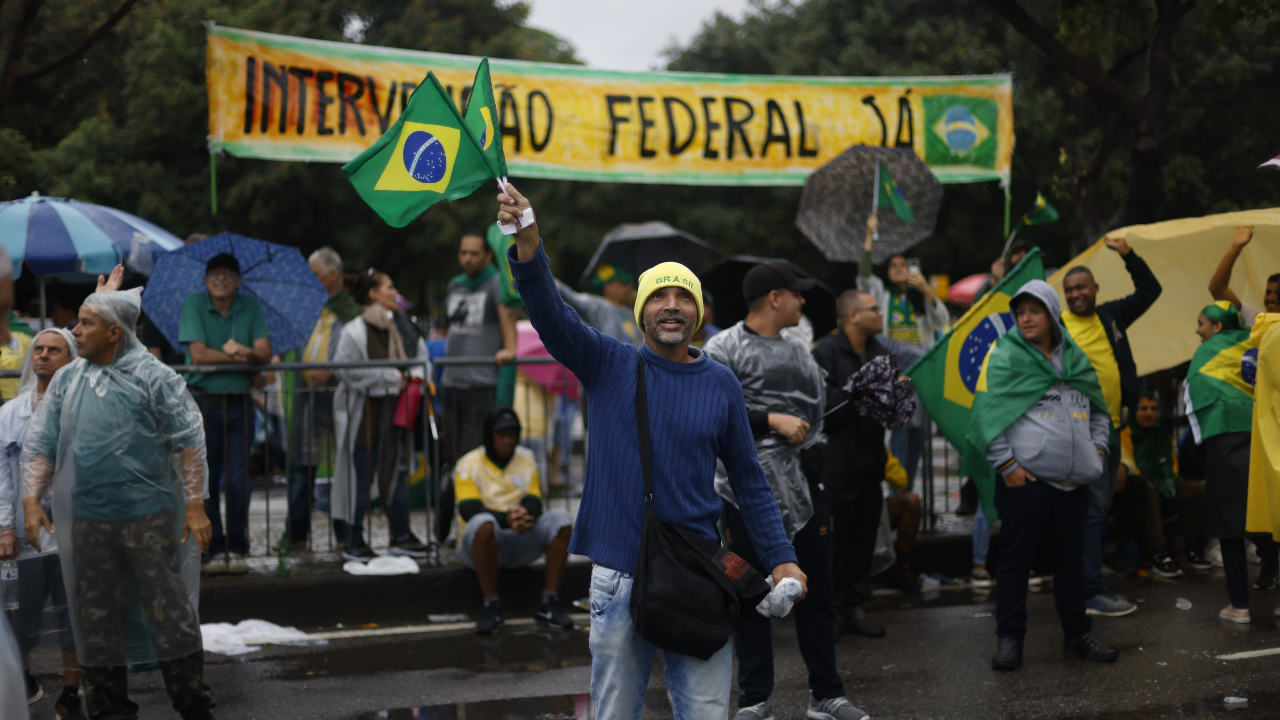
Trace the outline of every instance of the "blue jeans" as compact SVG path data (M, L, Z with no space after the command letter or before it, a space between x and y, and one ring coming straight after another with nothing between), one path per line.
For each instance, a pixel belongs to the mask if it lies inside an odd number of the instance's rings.
M1086 599L1091 598L1108 590L1102 571L1103 548L1106 541L1106 524L1114 494L1115 480L1119 469L1121 452L1118 441L1109 447L1106 473L1088 485L1089 504L1083 560L1084 566L1084 590Z
M591 630L589 644L592 660L591 692L597 720L637 720L641 715L656 648L636 634L629 610L633 576L598 565L593 566L591 582ZM697 720L728 717L732 677L733 641L731 640L707 661L666 651L664 680L670 694L675 720Z
M991 530L980 504L974 518L972 535L973 565L986 565L989 552ZM998 477L996 482L1003 482Z
M363 521L370 498L370 485L372 473L372 464L377 460L370 457L371 451L367 449L355 448L352 455L355 468L356 496L352 523L349 527L345 521L337 518L333 519L335 537L349 546L364 544ZM391 491L392 497L384 500L390 527L390 535L392 542L402 540L410 534L409 504L407 483L399 476L394 483Z
M206 394L193 393L195 400L203 415L209 473L209 498L205 501L206 513L212 525L212 539L208 551L211 556L227 552L239 555L248 554L248 495L247 458L250 429L246 423L250 401L247 393ZM227 512L225 533L219 502L220 494L225 491Z

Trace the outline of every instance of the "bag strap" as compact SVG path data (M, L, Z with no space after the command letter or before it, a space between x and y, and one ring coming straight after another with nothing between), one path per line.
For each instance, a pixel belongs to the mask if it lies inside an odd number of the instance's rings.
M652 511L651 466L651 452L649 420L647 410L647 392L645 374L645 364L639 350L637 350L637 383L635 403L637 428L647 511Z

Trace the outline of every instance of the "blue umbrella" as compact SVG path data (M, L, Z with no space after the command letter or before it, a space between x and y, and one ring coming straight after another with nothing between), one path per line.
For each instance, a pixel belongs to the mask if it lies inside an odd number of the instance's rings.
M153 251L158 248L161 254L183 247L183 241L160 227L121 210L79 201L34 195L14 201L0 203L0 242L13 261L15 279L19 276L24 260L38 277L77 272L93 275L110 273L115 265L123 261L136 271L145 273L151 271Z
M273 353L282 353L305 346L329 296L297 248L276 244L228 233L223 233L158 257L142 298L142 309L175 349L179 347L179 327L181 310L188 295L206 290L204 279L207 260L218 254L231 253L240 263L242 282L238 292L256 297L261 304L271 333L270 340Z

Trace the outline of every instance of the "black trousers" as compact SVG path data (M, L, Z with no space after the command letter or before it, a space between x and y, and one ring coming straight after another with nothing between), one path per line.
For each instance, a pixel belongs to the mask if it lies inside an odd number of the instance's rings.
M1000 556L996 588L997 636L1022 642L1026 633L1029 572L1042 535L1052 555L1055 601L1065 637L1072 640L1090 630L1091 622L1085 611L1084 569L1083 560L1086 530L1089 514L1089 489L1085 487L1064 491L1053 487L1043 480L1028 482L1022 487L1008 488L1002 478L996 477L995 503L1002 526L1000 536Z
M1219 542L1224 566L1225 579L1231 605L1237 609L1249 609L1249 578L1245 539L1235 538L1221 538ZM1267 533L1247 533L1247 538L1255 544L1260 559L1264 566L1276 567L1277 555L1280 551L1280 545Z
M859 482L851 480L844 483L829 483L834 541L833 569L835 605L840 608L864 605L871 597L869 582L883 502L880 482Z
M792 540L800 568L808 577L808 594L793 609L800 652L809 672L809 685L814 697L820 699L845 696L844 687L837 669L835 655L836 617L833 605L831 509L826 493L810 484L815 514ZM738 701L740 708L766 701L771 695L774 685L774 669L771 630L773 622L751 608L743 607L740 629L735 640L735 652L739 664L738 683L742 692ZM729 549L743 557L754 569L768 576L772 569L764 567L753 546L741 514L736 508L725 502L724 519Z

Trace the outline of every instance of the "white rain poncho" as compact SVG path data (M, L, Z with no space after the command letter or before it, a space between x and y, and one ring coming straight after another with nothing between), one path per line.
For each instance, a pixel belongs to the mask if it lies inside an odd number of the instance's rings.
M185 657L202 649L198 617L199 556L195 536L181 542L187 502L204 498L207 473L202 417L179 375L148 353L133 334L140 306L138 291L94 293L81 306L124 330L112 362L102 367L81 357L57 372L29 425L23 452L24 497L40 497L52 476L53 520L80 664L87 666L114 666Z
M64 339L71 361L78 357L73 335L65 329L52 328L43 330L36 334L24 355L18 395L0 408L0 451L4 452L0 460L0 532L12 528L17 538L19 549L18 560L26 560L42 554L57 552L56 538L42 528L38 537L41 549L38 553L27 540L24 529L25 515L22 505L22 474L20 468L20 452L31 416L38 401L38 382L33 365L33 352L42 335L55 333ZM40 499L45 512L50 513L48 494Z
M704 348L712 359L730 368L740 381L747 410L786 414L800 418L810 423L810 429L801 443L793 444L774 431L756 440L758 459L772 488L789 541L812 518L814 510L807 480L801 468L800 454L804 450L826 441L821 418L825 410L825 387L821 371L807 346L786 336L766 337L751 332L740 322L709 339ZM717 464L716 488L722 498L737 506L723 464Z

